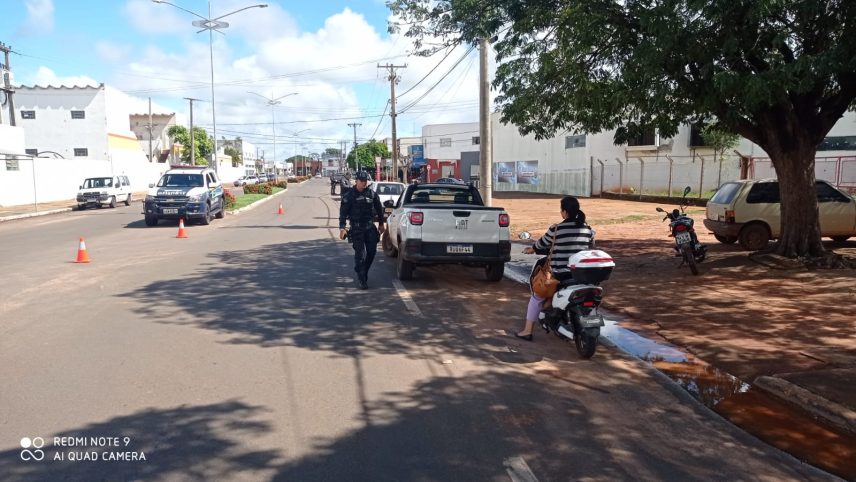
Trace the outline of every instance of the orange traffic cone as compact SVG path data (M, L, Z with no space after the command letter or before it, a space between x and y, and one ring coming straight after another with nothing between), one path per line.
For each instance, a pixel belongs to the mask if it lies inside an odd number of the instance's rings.
M176 238L186 238L188 237L185 231L185 228L183 218L180 218L178 234L177 234Z
M89 263L90 260L85 243L84 238L80 236L79 243L79 247L75 263Z
M281 203L280 203L277 214L279 215L283 215L284 213L283 207Z

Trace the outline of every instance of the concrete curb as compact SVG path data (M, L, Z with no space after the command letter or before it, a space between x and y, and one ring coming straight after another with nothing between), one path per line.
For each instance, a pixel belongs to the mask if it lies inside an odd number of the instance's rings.
M74 209L70 207L66 208L56 209L51 210L22 214L0 217L0 222L12 221L15 220L29 218L55 214L72 211Z
M793 404L835 426L856 434L856 413L839 404L817 395L801 387L781 378L774 376L760 376L755 380L753 385L774 396L788 403Z
M238 215L244 212L249 211L269 200L279 196L288 192L288 188L287 188L277 193L256 201L249 205L234 211L228 211L228 215Z

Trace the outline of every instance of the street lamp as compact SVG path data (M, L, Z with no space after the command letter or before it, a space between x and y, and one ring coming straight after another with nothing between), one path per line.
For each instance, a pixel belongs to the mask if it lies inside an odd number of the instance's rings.
M272 119L273 141L273 157L274 169L276 165L276 139L275 116L275 106L281 104L281 99L294 95L299 94L296 92L290 93L273 99L273 95L269 98L261 94L254 92L248 91L248 93L256 95L263 98L266 102L271 108Z
M213 32L216 31L224 35L221 30L229 27L229 23L220 20L224 18L247 9L256 8L267 8L268 4L258 4L245 7L239 9L215 18L211 18L211 1L208 2L208 17L203 16L179 6L164 0L151 0L155 3L162 4L166 4L191 14L201 19L192 22L192 25L201 29L196 33L200 33L207 30L209 34L210 66L211 78L211 90L212 120L214 143L214 148L212 156L212 164L216 173L218 171L217 160L217 141L214 90L213 38Z

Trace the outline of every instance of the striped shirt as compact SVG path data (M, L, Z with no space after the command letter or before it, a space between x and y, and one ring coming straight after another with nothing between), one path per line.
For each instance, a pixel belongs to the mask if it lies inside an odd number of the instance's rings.
M554 238L556 243L551 260L551 268L554 274L559 275L565 273L569 274L568 261L570 257L577 252L589 249L593 235L592 231L588 225L572 220L565 220L551 227L541 238L532 245L538 254L549 254Z

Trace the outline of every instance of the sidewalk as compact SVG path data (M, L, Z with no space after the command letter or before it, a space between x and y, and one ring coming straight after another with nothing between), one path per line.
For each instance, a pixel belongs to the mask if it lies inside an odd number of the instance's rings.
M598 246L616 258L616 269L606 284L605 308L623 318L622 326L655 341L660 339L692 354L703 361L781 399L847 433L856 434L856 321L851 311L856 302L856 270L777 270L754 263L738 246L720 244L705 230L698 231L700 241L708 246L708 258L700 266L702 275L692 276L687 269L680 270L672 258L667 230L655 208L669 204L590 198L579 199L588 221L597 232ZM505 208L511 219L513 246L512 261L506 265L506 276L526 285L535 255L523 255L518 233L528 230L535 239L556 221L560 196L530 193L494 192L493 205ZM826 244L827 248L856 259L856 241ZM699 222L704 215L704 207L691 207L686 211Z
M36 205L30 204L26 205L4 206L0 206L0 222L58 213L70 211L77 208L77 203L75 199L69 199L69 200L40 203Z
M793 405L840 428L856 434L856 355L852 356L831 355L825 356L818 353L811 353L807 350L806 355L825 361L831 368L792 373L785 373L759 377L752 382L757 387ZM512 246L512 260L506 264L505 277L528 286L528 280L532 266L539 255L526 255L519 253L527 243L514 242ZM621 349L622 345L611 343Z

